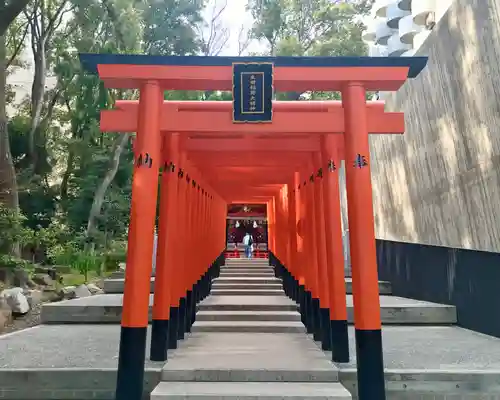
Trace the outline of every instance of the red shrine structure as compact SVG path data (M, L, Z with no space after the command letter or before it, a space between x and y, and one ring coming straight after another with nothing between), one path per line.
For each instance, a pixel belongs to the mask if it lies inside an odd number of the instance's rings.
M160 215L150 359L167 360L167 354L189 330L196 316L196 304L210 293L210 282L217 275L224 258L228 204L261 204L266 210L270 262L280 271L287 294L299 304L304 323L332 354L332 361L341 363L349 360L344 264L340 215L338 168L341 160L345 160L355 320L359 400L384 400L385 394L380 311L370 169L369 134L403 134L405 117L400 113L386 113L382 102L367 102L367 91L396 91L409 79L416 77L426 65L427 58L315 57L173 57L101 54L81 54L81 63L88 72L98 74L107 88L140 90L140 101L118 101L113 108L101 112L101 129L105 132L136 132L131 212L116 395L116 400L140 400L142 396L156 206L160 198ZM233 91L233 102L177 102L164 100L165 90ZM343 101L314 101L282 102L273 100L275 92L340 91ZM162 181L158 196L158 175Z

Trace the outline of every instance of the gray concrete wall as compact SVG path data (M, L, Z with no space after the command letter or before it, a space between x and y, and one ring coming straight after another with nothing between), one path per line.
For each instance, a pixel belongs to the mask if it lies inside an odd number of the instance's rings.
M386 109L392 111L404 111L406 115L406 132L404 136L371 136L371 146L374 204L377 238L500 252L500 0L456 0L417 54L430 56L428 66L418 78L407 83L400 91L385 98L388 103Z

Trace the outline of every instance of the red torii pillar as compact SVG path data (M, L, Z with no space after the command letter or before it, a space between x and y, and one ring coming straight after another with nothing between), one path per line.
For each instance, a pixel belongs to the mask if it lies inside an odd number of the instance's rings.
M344 136L345 148L345 165L348 211L350 252L351 256L356 344L358 383L358 395L360 400L373 399L385 399L385 387L378 276L375 238L372 191L370 168L370 158L366 111L366 89L362 83L350 82L344 86L342 91L346 128L346 132Z
M211 224L209 202L213 199L200 183L199 173L186 160L185 154L179 155L179 134L169 135L169 146L164 146L163 152L164 156L160 204L159 245L165 243L165 247L158 252L157 271L155 284L150 359L164 362L167 358L167 349L177 349L177 341L184 339L184 332L189 332L195 318L196 302L208 294L209 281L205 278L204 292L201 297L198 289L206 271L203 270L211 255L210 240L205 240L210 233ZM202 246L195 252L191 251L193 245ZM196 226L196 221L202 221L201 226ZM179 269L189 264L189 268Z
M128 241L127 265L125 276L118 370L116 394L116 399L140 399L143 394L142 383L144 376L145 347L148 323L149 305L150 279L152 268L152 259L158 185L158 171L160 166L161 152L160 125L160 110L163 99L163 93L158 82L149 81L142 84L139 103L139 116L136 145L136 153L140 156L134 166L132 186L131 214Z
M208 244L200 251L200 259L209 265L211 260L216 259L223 247L223 225L219 222L224 220L225 203L203 189L203 205L197 205L198 193L202 188L191 179L187 183L181 165L186 165L186 156L179 156L179 134L168 134L169 146L161 146L159 119L160 105L163 101L163 92L155 82L146 82L141 89L137 135L134 142L135 164L132 188L131 220L129 230L129 247L125 280L116 399L140 398L142 394L142 383L144 372L145 344L148 321L149 293L153 248L153 236L156 212L158 171L161 166L165 169L162 175L157 261L153 309L151 352L150 359L158 361L167 360L167 348L177 348L177 340L182 339L194 321L195 303L208 295L211 279L197 262L190 264L200 269L196 271L179 270L183 259L189 256L189 243L193 244L192 230L178 231L185 219L190 226L199 215L205 222L198 233L207 239L199 242ZM186 218L188 205L193 205L193 214ZM201 283L199 292L193 293L194 286Z
M325 232L327 245L326 247L328 263L330 303L330 323L332 339L332 362L349 362L349 344L346 299L343 243L342 236L341 213L338 167L334 162L340 163L341 157L332 135L325 135L322 139L322 155L323 176L322 180L325 216Z

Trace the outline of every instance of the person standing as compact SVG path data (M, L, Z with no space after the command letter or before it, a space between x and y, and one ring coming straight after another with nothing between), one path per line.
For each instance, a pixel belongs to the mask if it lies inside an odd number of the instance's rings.
M253 248L253 237L247 232L244 237L243 240L243 244L245 248L245 252L246 258L252 258Z

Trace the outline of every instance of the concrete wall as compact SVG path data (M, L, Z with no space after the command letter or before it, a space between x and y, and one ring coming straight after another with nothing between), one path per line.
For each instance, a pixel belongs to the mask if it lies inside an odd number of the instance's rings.
M400 137L373 135L371 140L372 170L377 239L423 243L437 245L500 252L500 0L456 0L437 25L416 55L429 55L429 65L418 78L407 83L399 92L388 97L387 110L404 111L406 115L406 134Z

